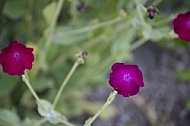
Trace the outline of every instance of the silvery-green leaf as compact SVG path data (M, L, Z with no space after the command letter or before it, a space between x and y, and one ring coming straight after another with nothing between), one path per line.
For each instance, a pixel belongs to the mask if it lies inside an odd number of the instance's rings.
M66 121L67 121L66 117L61 114L53 109L51 108L53 108L51 103L45 100L39 100L41 101L37 103L38 107L38 111L41 116L46 118L50 123L55 124L62 123Z

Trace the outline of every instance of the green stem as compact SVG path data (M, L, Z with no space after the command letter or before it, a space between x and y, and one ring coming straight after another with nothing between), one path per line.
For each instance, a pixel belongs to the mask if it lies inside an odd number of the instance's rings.
M165 25L170 22L175 18L174 15L172 15L160 21L156 22L150 22L151 25L155 27L160 27L161 25Z
M108 105L112 103L115 98L115 97L117 93L117 91L113 90L115 91L111 92L106 102L105 104L104 102L104 104L100 110L92 117L90 118L85 122L84 126L91 126L92 122L103 112Z
M40 103L40 99L32 87L30 83L27 75L25 71L25 73L26 74L22 75L22 79L25 83L29 89L36 100L36 101Z
M138 40L139 41L133 42L135 43L131 45L130 50L132 51L139 47L148 41L147 40L146 38L142 38Z
M67 121L65 121L61 119L57 118L57 120L63 124L65 124L67 126L76 126L72 124ZM40 126L46 122L48 120L46 118L42 118L39 122L34 125L35 126Z
M72 0L70 1L71 7L70 6L71 10L70 8L70 14L72 18L72 20L75 20L77 16L77 10L76 9L77 5L77 1L76 0Z
M69 73L63 82L57 94L53 103L53 110L57 104L57 103L60 98L62 92L65 86L74 72L78 66L80 64L76 61L73 66Z

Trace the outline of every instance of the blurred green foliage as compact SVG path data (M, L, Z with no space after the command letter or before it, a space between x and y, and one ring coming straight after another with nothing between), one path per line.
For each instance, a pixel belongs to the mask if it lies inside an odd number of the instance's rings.
M99 86L108 86L107 77L109 73L110 67L114 62L131 62L133 58L132 51L147 41L158 42L160 45L175 48L176 43L171 41L175 41L177 37L173 34L171 26L169 24L174 17L175 12L165 13L161 10L160 15L156 16L154 20L150 20L147 16L146 10L143 6L148 7L152 1L158 4L162 7L166 6L170 8L173 7L171 2L163 4L158 2L158 0L153 1L139 0L85 0L81 1L77 0L65 0L56 26L53 33L49 33L50 26L55 15L55 11L57 4L55 0L7 0L4 6L1 14L0 35L0 46L2 48L8 44L10 40L16 39L35 48L35 62L33 68L29 73L30 80L32 85L39 95L39 96L52 102L62 82L71 68L74 62L74 55L79 52L85 50L90 54L84 65L79 67L74 74L65 89L56 109L68 117L78 116L84 113L94 114L102 102L95 102L91 103L86 100L86 94L89 93L89 89ZM36 104L31 94L19 77L11 77L0 72L0 107L9 109L14 108L13 112L6 110L2 110L0 113L0 120L6 120L6 118L1 117L2 113L9 116L13 117L11 123L10 119L5 122L0 123L4 126L19 123L21 125L29 125L35 122L35 119L40 119L36 112ZM114 108L111 105L107 114L101 117L108 118L114 112ZM51 44L46 53L43 51L46 46L47 38L51 39ZM85 2L85 7L84 11L78 11L77 8L81 2ZM24 120L21 124L20 119ZM173 4L175 5L175 0L173 0ZM185 4L190 4L190 2L186 2Z
M190 81L190 69L187 69L179 71L176 72L176 76L181 80L188 81Z

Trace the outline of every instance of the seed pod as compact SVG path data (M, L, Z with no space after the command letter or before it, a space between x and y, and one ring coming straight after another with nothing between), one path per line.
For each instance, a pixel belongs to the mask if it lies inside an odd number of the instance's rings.
M86 4L84 2L80 2L77 7L77 10L82 12L83 11L86 9Z
M148 7L147 11L148 15L148 16L150 19L154 19L154 18L158 13L159 15L159 11L158 8L152 5L153 6Z

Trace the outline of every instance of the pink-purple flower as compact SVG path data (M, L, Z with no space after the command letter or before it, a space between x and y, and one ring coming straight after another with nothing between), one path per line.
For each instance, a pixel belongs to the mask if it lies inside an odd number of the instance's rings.
M190 12L185 12L187 13L182 13L177 16L173 21L174 32L177 34L178 34L179 38L186 41L190 42Z
M24 70L26 69L30 70L32 67L32 62L34 61L33 48L28 48L24 45L15 40L10 43L8 47L5 47L2 51L0 55L0 64L2 65L3 69L4 72L10 75L18 75L20 76L24 74Z
M125 96L123 97L128 97L134 95L135 95L139 92L139 88L144 86L143 77L142 73L138 67L137 65L127 65L123 63L115 63L111 68L112 72L110 74L109 83L118 93L119 94Z

